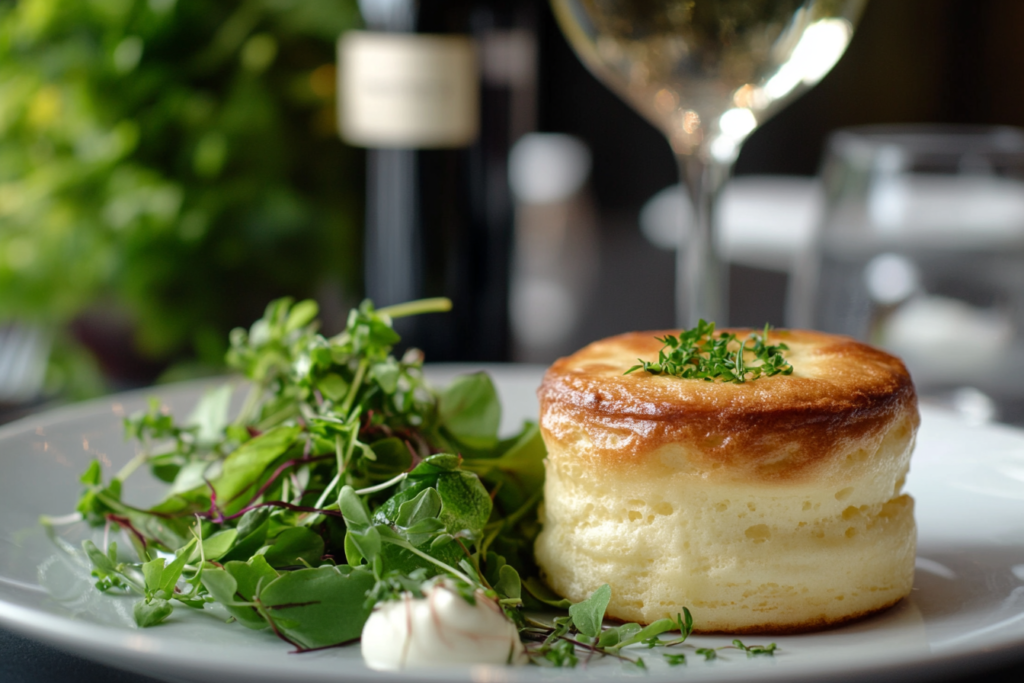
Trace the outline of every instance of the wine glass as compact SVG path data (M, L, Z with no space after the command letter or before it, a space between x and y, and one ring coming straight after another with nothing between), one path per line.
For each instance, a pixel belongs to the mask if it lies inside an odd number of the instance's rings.
M572 46L590 70L667 136L696 213L693 226L678 249L676 287L677 324L691 328L699 318L727 323L727 279L713 236L715 201L747 135L797 93L819 81L841 57L850 40L866 0L551 0L555 16Z

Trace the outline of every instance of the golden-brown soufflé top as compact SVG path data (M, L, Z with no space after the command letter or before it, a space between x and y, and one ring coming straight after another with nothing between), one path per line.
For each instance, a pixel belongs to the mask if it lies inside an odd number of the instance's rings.
M899 420L909 418L915 430L919 421L916 395L908 371L900 360L880 350L846 337L802 330L772 330L767 343L785 343L790 349L783 354L793 367L793 374L769 376L737 383L654 375L641 371L623 374L640 359L655 360L663 344L657 339L675 330L628 333L598 341L555 363L548 370L538 394L541 405L541 426L546 439L577 444L582 431L591 443L588 451L596 466L616 469L652 466L655 459L646 457L668 442L684 446L692 471L714 479L759 482L790 482L827 477L855 441L878 434ZM753 330L727 329L743 341Z

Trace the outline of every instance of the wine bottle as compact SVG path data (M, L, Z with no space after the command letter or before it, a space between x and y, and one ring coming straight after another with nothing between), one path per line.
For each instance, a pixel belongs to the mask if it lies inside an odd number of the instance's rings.
M345 33L339 40L339 130L345 142L367 148L367 179L364 269L365 294L381 306L424 297L447 296L455 303L452 313L398 321L405 342L423 349L431 360L505 360L509 354L508 285L513 219L506 169L508 149L517 137L533 128L534 56L533 5L513 0L359 0L367 30Z

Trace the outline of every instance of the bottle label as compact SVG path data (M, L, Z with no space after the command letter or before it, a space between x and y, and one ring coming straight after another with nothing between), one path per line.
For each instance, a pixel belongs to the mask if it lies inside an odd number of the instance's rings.
M338 42L339 129L342 139L353 145L378 148L455 148L468 146L477 138L479 126L479 70L476 46L471 38L462 36L382 33L350 30Z

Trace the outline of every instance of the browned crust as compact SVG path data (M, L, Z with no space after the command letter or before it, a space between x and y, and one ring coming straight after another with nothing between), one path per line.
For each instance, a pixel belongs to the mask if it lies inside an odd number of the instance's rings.
M632 332L596 342L550 366L538 391L541 407L541 425L546 441L572 443L582 429L595 441L590 455L608 467L630 468L649 465L646 455L670 442L689 446L690 465L700 470L762 481L803 479L817 473L835 457L846 453L850 443L879 435L901 418L909 418L913 430L918 423L916 394L909 374L900 360L880 350L845 337L800 330L773 330L770 343L785 342L791 349L786 355L795 372L738 384L649 375L641 371L624 375L637 359L654 360L662 344L654 338L678 331ZM752 330L733 329L742 339ZM607 446L601 436L614 435Z

